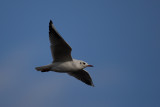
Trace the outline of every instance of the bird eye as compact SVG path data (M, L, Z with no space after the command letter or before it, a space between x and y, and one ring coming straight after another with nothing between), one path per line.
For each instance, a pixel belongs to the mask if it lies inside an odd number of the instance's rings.
M85 65L84 61L83 64Z

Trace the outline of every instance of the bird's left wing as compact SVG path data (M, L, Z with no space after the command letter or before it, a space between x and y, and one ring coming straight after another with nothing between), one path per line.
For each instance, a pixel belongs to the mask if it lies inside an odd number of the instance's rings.
M54 62L59 62L72 61L71 53L72 49L67 43L56 30L53 25L53 23L50 19L49 28L49 33L50 45L52 56L54 60Z
M90 76L88 72L82 69L82 70L77 71L68 73L70 75L78 79L79 80L80 80L88 85L94 86L94 85Z

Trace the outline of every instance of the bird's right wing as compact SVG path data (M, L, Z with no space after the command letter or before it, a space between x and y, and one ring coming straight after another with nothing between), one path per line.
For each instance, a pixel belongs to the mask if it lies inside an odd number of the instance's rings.
M52 21L50 19L49 28L49 33L50 45L52 56L54 60L54 62L59 62L72 61L71 52L72 49L65 41L56 30L53 25Z
M79 80L80 80L88 85L94 86L94 85L90 76L88 72L82 69L82 70L77 71L68 73L70 75L78 79Z

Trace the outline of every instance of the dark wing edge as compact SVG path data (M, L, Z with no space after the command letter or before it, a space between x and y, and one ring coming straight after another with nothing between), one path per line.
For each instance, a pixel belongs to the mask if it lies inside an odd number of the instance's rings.
M50 20L49 25L49 34L55 34L53 35L57 37L57 38L62 40L65 44L66 46L67 44L68 49L69 47L71 51L72 49L68 44L61 36L55 28L53 24L52 20ZM50 40L51 45L52 44L52 40Z
M88 85L95 87L94 86L92 79L87 71L83 70L81 70L77 71L68 73L69 75L74 77Z
M65 41L56 30L53 24L52 20L50 20L49 25L49 36L51 51L53 59L53 62L69 61L73 60L72 59L71 54L72 49Z

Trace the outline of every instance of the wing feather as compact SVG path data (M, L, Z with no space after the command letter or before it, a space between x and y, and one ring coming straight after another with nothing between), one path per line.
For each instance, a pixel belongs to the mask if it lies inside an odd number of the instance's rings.
M61 62L70 61L72 60L71 53L72 49L65 41L56 30L53 25L52 21L50 19L49 28L49 33L50 45L52 56L54 60L54 62Z
M77 71L68 73L70 75L85 83L88 85L94 86L94 85L90 76L88 72L82 69L82 70Z

